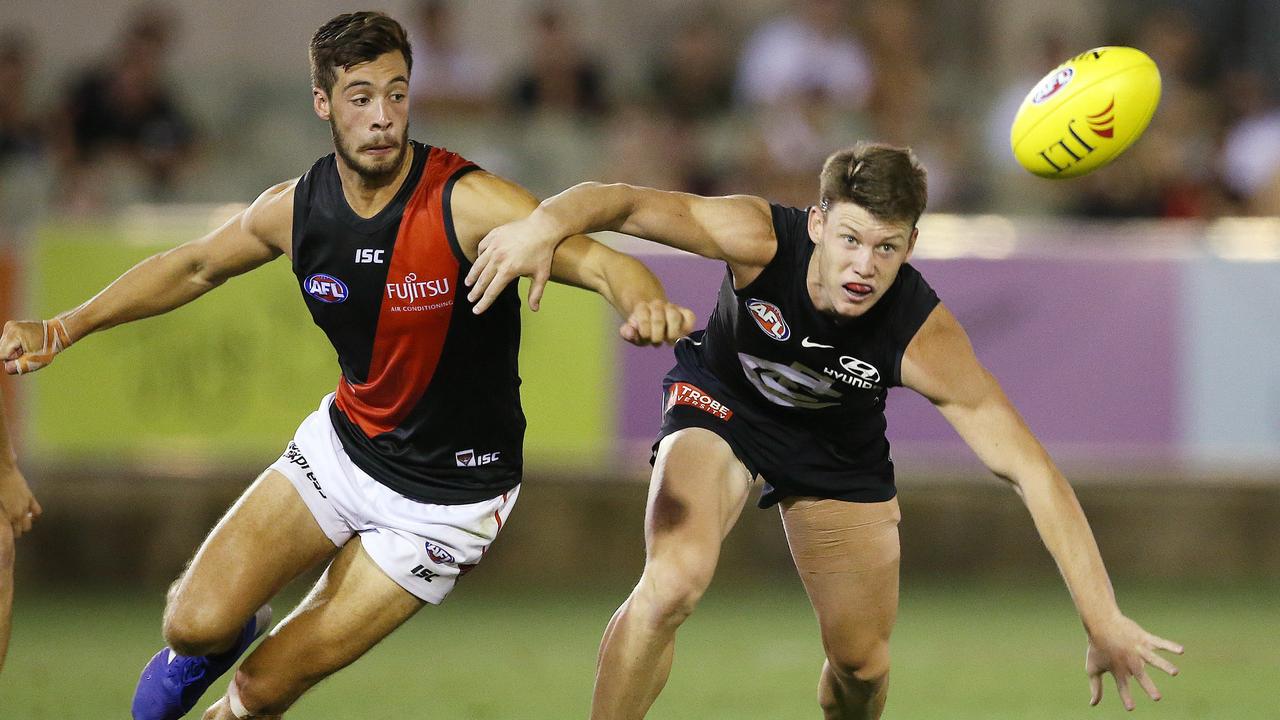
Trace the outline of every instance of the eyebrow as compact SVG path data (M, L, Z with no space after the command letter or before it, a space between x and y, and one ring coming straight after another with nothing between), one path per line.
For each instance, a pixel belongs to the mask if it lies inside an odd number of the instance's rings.
M860 230L852 226L846 222L841 222L837 229L842 233L857 236L860 241L864 233ZM894 241L905 241L905 234L901 233L897 233L888 237L880 239L877 243L882 243Z
M354 80L343 86L343 91L345 91L358 86L373 86L373 82L366 80ZM399 82L407 84L409 80L403 75L398 75L392 79L386 84L391 85Z

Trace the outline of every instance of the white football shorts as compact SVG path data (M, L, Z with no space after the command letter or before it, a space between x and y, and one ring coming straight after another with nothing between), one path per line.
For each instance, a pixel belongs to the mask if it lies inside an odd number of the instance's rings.
M458 578L477 564L505 523L518 497L519 486L486 501L460 505L431 504L408 498L378 482L351 462L333 429L328 410L334 396L330 393L316 410L302 422L281 458L269 467L290 479L323 531L336 546L344 546L354 535L359 534L365 551L388 576L411 593L429 603L438 604L451 592Z

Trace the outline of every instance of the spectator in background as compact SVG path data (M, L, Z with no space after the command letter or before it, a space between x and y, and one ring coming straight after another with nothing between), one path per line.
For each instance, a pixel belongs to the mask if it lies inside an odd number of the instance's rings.
M487 54L465 44L456 35L454 7L448 0L420 0L416 3L408 29L412 48L414 71L410 80L410 89L416 109L429 115L456 113L474 114L486 110L492 103L497 77L497 69Z
M713 10L703 9L682 20L651 68L649 83L650 92L656 102L658 111L668 113L679 121L695 121L713 119L729 112L733 97L733 66L725 19Z
M535 31L525 72L516 78L513 100L517 110L528 112L543 110L592 117L601 116L607 109L604 71L599 61L587 54L579 38L575 36L567 25L565 14L555 5L547 5L537 12L533 24Z
M64 166L75 187L91 181L93 166L108 156L119 158L142 172L152 198L162 198L170 194L184 162L192 156L195 134L192 122L180 106L163 73L176 28L176 20L168 10L159 6L147 6L135 11L119 44L104 63L95 64L74 81L65 108L67 123L64 145Z
M803 98L821 98L837 107L859 109L864 106L873 87L873 72L867 53L852 32L851 4L842 0L796 0L792 11L766 23L749 38L739 64L737 87L740 100L751 105L776 105Z
M1238 204L1238 210L1247 214L1280 215L1280 105L1269 93L1265 77L1255 69L1240 69L1227 72L1223 79L1220 93L1235 118L1226 131L1220 162L1220 171L1227 190Z
M790 12L766 23L749 38L739 62L736 89L738 100L752 108L753 136L742 145L747 151L737 177L731 182L734 191L775 198L778 202L803 206L811 201L813 167L820 166L832 147L846 145L850 139L869 135L864 112L874 84L871 62L863 46L853 34L851 5L843 0L795 0Z
M29 41L17 31L9 30L0 36L0 165L12 160L38 155L42 151L45 141L39 121L33 112L27 92L33 54Z

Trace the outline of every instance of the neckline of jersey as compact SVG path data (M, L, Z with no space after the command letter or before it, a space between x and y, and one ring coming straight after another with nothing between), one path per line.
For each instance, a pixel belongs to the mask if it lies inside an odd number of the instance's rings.
M431 147L414 140L409 140L412 150L411 168L393 198L377 213L371 217L365 218L356 213L347 200L337 168L337 160L335 155L332 171L336 180L339 212L344 222L357 231L366 232L376 232L395 220L402 218L402 212L423 174Z

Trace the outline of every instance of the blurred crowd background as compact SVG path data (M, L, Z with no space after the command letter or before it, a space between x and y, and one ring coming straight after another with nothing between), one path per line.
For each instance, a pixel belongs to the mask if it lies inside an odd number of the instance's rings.
M1280 214L1280 3L1270 0L757 0L657 0L638 4L607 0L396 0L382 4L413 33L413 136L460 152L545 194L585 179L616 180L714 194L748 192L799 205L811 203L817 165L833 149L860 137L915 147L931 173L931 210L1095 217L1195 218ZM327 149L327 128L310 114L306 45L316 26L348 6L330 2L258 3L241 0L142 4L12 0L0 19L0 229L49 216L101 214L131 202L248 200L269 184L297 175ZM1046 71L1077 52L1103 44L1131 44L1151 54L1163 73L1163 99L1150 129L1125 161L1071 185L1034 181L1012 163L1007 130L1021 98Z

